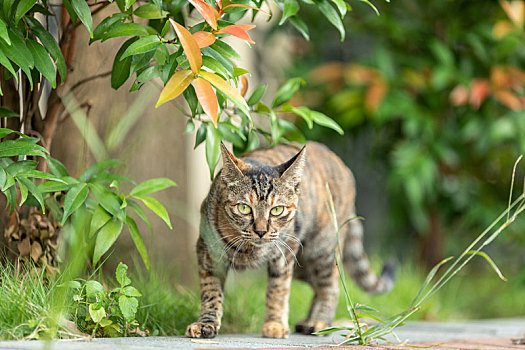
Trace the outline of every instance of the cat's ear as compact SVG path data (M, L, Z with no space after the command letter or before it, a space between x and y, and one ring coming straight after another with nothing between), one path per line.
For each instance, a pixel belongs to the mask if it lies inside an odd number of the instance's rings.
M280 179L281 181L291 183L293 187L297 187L300 182L304 167L305 161L306 146L304 146L296 155L289 160L277 166L277 170L281 173Z
M221 141L220 146L223 164L222 176L226 179L232 180L237 179L244 177L242 171L248 168L249 166L241 160L233 155L226 147Z

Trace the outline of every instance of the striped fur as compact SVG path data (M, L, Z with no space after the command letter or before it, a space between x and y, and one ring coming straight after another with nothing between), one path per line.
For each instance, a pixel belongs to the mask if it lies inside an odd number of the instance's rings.
M240 158L236 158L221 144L223 168L214 181L207 197L201 207L201 231L197 246L197 251L201 284L201 314L198 321L189 325L186 331L187 336L209 338L218 334L221 323L224 282L229 268L240 270L266 265L268 270L268 282L266 298L266 311L262 331L264 337L284 338L288 336L288 302L292 276L301 279L309 283L314 290L314 298L307 318L296 325L296 331L309 334L331 325L335 314L339 292L339 282L333 254L337 239L326 203L328 198L326 183L331 190L339 223L355 215L355 187L353 175L338 157L324 146L313 142L301 149L288 145L280 145L272 149L254 151ZM393 268L387 264L379 278L372 270L362 243L363 230L359 220L353 220L340 231L340 240L344 246L344 259L347 270L362 288L371 293L387 292L393 285ZM283 206L282 214L272 215L272 208ZM247 209L238 205L249 206L250 212L242 214Z

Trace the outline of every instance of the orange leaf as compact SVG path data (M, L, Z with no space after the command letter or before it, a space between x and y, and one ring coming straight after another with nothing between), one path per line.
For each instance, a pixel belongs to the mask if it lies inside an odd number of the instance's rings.
M252 29L256 26L254 25L247 25L238 24L234 25L231 25L223 28L216 32L216 34L229 34L239 38L247 41L250 43L255 44L255 43L250 37L247 32L248 30Z
M203 17L208 24L215 30L217 29L217 19L219 16L219 14L216 9L204 1L202 0L188 0Z
M200 51L199 46L196 41L188 30L170 18L169 20L175 31L180 41L182 46L190 65L192 71L196 74L198 74L202 65L202 55Z
M181 70L176 72L175 72L161 92L158 100L155 107L157 107L166 102L175 98L183 92L190 84L195 78L194 73L190 70Z
M201 48L206 47L213 44L214 43L216 39L214 35L212 33L204 31L199 31L192 34L193 37L197 43L200 49Z
M522 108L522 104L520 98L514 94L509 91L505 90L499 90L494 92L494 97L501 103L510 109L517 111L521 110Z
M226 6L222 9L224 10L228 8L239 7L241 7L253 9L264 13L269 16L271 15L269 13L265 11L260 8L255 7L247 5L241 4L230 4Z
M223 79L219 76L213 73L208 72L204 70L200 72L201 77L206 80L212 84L218 89L220 90L229 97L234 100L245 105L247 104L244 99L240 93Z
M217 97L210 83L202 78L197 78L193 84L198 100L203 110L211 119L215 127L217 127L218 113L218 102Z
M449 96L450 101L451 101L454 106L461 106L467 104L469 97L469 91L465 86L461 85L457 85L451 92Z
M479 109L481 105L491 92L491 87L489 82L485 79L476 79L471 82L471 88L469 100L470 105L474 108Z

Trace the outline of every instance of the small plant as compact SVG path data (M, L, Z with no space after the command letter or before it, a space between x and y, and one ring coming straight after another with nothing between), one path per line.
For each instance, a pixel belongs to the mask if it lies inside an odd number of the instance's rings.
M146 333L140 329L139 324L136 320L136 316L139 305L139 297L143 296L135 287L131 286L131 280L127 275L128 266L120 262L116 270L116 279L120 286L108 292L101 283L95 280L76 280L70 281L62 285L75 291L72 297L74 304L73 319L80 331L87 333L94 337L109 337L137 335L145 335Z
M515 174L517 164L522 159L520 155L514 166L510 188L509 200L507 209L503 212L463 251L459 257L449 257L436 264L428 274L423 284L411 304L407 309L387 320L383 320L369 313L377 311L368 306L358 304L353 302L345 282L344 273L339 257L342 256L340 244L335 249L335 260L338 269L349 314L353 324L351 327L330 327L314 334L322 335L339 331L344 331L348 332L340 344L346 344L357 343L363 345L379 340L386 341L385 336L392 334L399 340L393 332L395 328L402 326L407 319L415 313L453 277L475 256L481 256L486 260L502 280L507 281L492 259L482 250L497 238L499 234L507 228L525 209L525 181L523 191L519 197L512 201ZM331 193L327 184L327 190L329 195L328 206L338 238L340 229L350 221L358 218L350 218L340 226L338 225ZM451 265L436 282L431 283L441 267L451 261ZM379 323L371 326L361 321L363 317L370 318Z

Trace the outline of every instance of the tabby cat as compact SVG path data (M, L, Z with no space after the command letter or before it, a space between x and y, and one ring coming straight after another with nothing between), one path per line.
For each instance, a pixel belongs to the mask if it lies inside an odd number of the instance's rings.
M218 334L221 324L224 282L229 268L240 270L266 265L268 270L268 281L266 297L266 311L262 331L263 337L284 338L289 335L288 316L288 301L292 276L308 282L314 289L315 295L307 318L296 325L296 332L310 334L330 326L335 314L339 291L339 283L334 254L337 241L337 236L326 204L328 199L327 183L331 191L339 223L355 215L355 187L353 175L340 159L323 145L311 142L301 149L288 145L279 145L272 149L256 150L240 158L235 157L221 144L223 167L213 182L208 195L201 207L200 236L197 243L197 250L201 291L201 313L198 321L187 326L186 335L190 337L212 338ZM364 290L373 293L381 293L392 289L394 278L393 266L386 264L379 278L372 271L362 243L363 230L359 220L353 220L340 231L340 238L347 270Z

